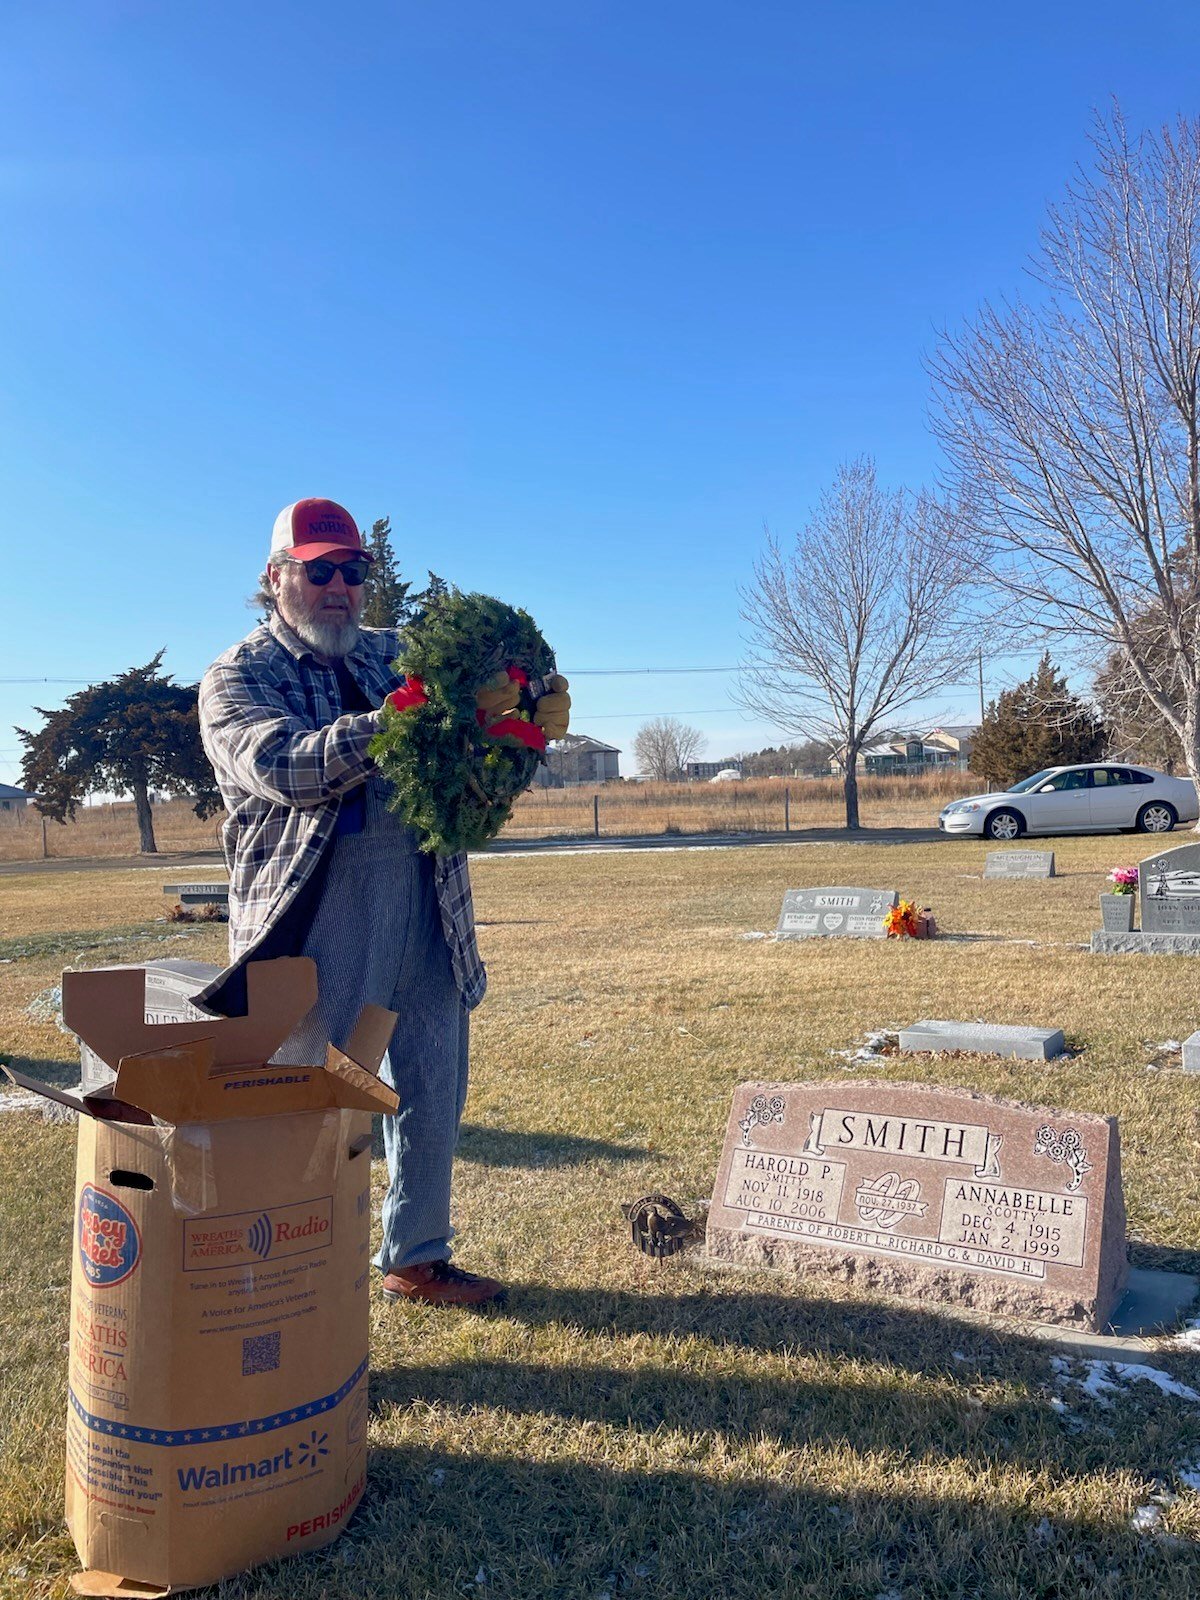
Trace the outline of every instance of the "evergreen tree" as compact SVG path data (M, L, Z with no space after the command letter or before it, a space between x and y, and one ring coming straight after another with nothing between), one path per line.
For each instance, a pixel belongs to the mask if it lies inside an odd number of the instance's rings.
M1105 726L1088 704L1070 692L1064 674L1057 670L1046 652L1031 678L1004 692L989 705L971 751L970 771L1003 788L1043 768L1096 760L1102 755L1106 740Z
M141 852L155 853L151 792L155 789L186 793L195 800L195 812L203 818L221 809L213 772L200 742L196 686L175 685L170 674L159 672L163 651L145 665L75 693L59 710L36 708L47 723L40 731L16 730L26 747L21 767L24 786L36 794L36 808L59 823L74 817L79 802L90 792L132 793L138 822Z
M366 545L373 558L365 584L365 598L361 621L363 626L378 628L399 628L410 619L414 607L410 595L411 583L402 578L391 544L390 517L374 520Z

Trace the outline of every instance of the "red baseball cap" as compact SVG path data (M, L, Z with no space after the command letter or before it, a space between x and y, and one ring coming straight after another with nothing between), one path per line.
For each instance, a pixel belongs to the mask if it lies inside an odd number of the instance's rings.
M344 507L330 500L321 498L306 498L285 507L276 518L273 529L270 550L271 557L286 554L301 560L311 560L330 555L350 552L370 559L354 519Z

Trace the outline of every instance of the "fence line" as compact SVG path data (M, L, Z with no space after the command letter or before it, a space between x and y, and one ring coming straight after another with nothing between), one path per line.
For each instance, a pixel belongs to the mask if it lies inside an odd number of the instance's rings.
M514 839L616 837L721 833L788 833L843 825L844 809L840 782L833 779L754 779L737 782L677 784L620 782L555 790L532 789L519 799L502 837ZM62 825L31 812L13 827L0 828L0 860L129 856L138 852L138 832L132 802L81 808L74 823ZM979 786L978 780L959 772L940 772L917 778L865 777L859 783L861 819L865 826L932 826L944 801ZM164 854L219 848L221 818L199 820L186 800L156 804L153 813L157 845Z

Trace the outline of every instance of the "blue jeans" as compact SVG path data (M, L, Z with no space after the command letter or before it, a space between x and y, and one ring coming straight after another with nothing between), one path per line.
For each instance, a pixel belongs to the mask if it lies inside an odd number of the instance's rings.
M450 1197L453 1156L467 1091L469 1014L460 999L440 919L431 857L418 851L415 833L385 808L385 786L377 779L366 782L364 830L334 839L327 877L302 952L316 961L319 1001L273 1059L302 1064L323 1060L328 1042L343 1047L364 1004L375 1003L397 1012L397 1021L379 1076L397 1092L401 1104L396 1115L382 1119L390 1184L382 1208L383 1241L375 1263L385 1272L450 1257Z

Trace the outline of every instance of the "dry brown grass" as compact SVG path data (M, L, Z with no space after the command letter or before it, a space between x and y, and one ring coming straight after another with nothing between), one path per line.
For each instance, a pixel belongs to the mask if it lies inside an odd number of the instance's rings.
M1131 1530L1131 1512L1200 1453L1200 1409L1133 1383L1105 1409L1067 1388L1062 1414L1046 1348L921 1307L762 1274L722 1275L693 1259L658 1268L629 1249L619 1203L658 1189L687 1202L709 1193L733 1085L746 1078L836 1077L853 1069L837 1055L870 1029L931 1014L1062 1025L1076 1054L1058 1063L892 1059L874 1075L931 1080L1119 1116L1134 1259L1200 1269L1200 1083L1146 1049L1200 1023L1191 958L1092 958L1084 949L1107 868L1140 852L1134 840L1054 840L1063 877L1044 883L983 883L981 843L490 857L473 868L492 993L476 1017L472 1087L456 1180L457 1247L464 1265L501 1272L514 1287L505 1310L473 1318L374 1304L370 1489L365 1506L330 1552L226 1582L220 1600L405 1600L470 1595L518 1600L710 1600L719 1596L868 1600L891 1592L907 1600L1183 1600L1200 1592L1200 1496L1185 1490L1163 1512L1172 1544ZM0 1429L1 1594L64 1598L73 1553L61 1526L63 1378L72 1132L11 1115L0 1118ZM84 963L176 952L218 960L222 930L190 928L186 944L161 945L159 875L128 870L0 879L0 905L43 935L126 933L128 944L81 953ZM770 943L741 937L774 926L785 887L844 881L893 886L934 907L950 937L934 943ZM36 946L3 969L0 1048L68 1074L69 1040L25 1010L64 963ZM1200 1389L1200 1356L1164 1356L1174 1375Z
M784 831L786 818L792 831L843 826L845 813L841 783L834 779L767 779L687 784L626 782L564 790L531 790L519 800L504 837L584 836L593 833L593 796L599 797L600 834L606 836ZM861 820L866 827L934 826L939 809L948 799L979 790L980 781L968 773L950 772L913 778L867 778L860 781Z
M601 835L608 837L678 833L784 831L786 791L791 831L842 826L845 810L839 781L829 778L685 784L621 782L562 790L531 790L519 800L503 838L584 837L594 833L593 798L598 797ZM978 790L980 781L968 773L949 772L914 778L866 778L859 783L862 821L866 827L935 826L938 811L948 799ZM138 838L132 803L82 808L73 824L47 823L46 846L50 858L119 857L137 853ZM157 844L163 854L218 848L220 817L201 822L186 801L173 801L154 808ZM0 814L0 861L36 860L42 857L41 821L32 811L21 817Z
M98 857L126 857L138 854L139 836L132 802L83 807L74 821L65 823L47 821L45 831L46 855L52 859L74 859ZM201 821L188 801L170 801L154 807L156 842L161 853L178 853L219 848L220 816ZM43 858L42 818L31 807L24 813L0 813L0 861L35 861Z

